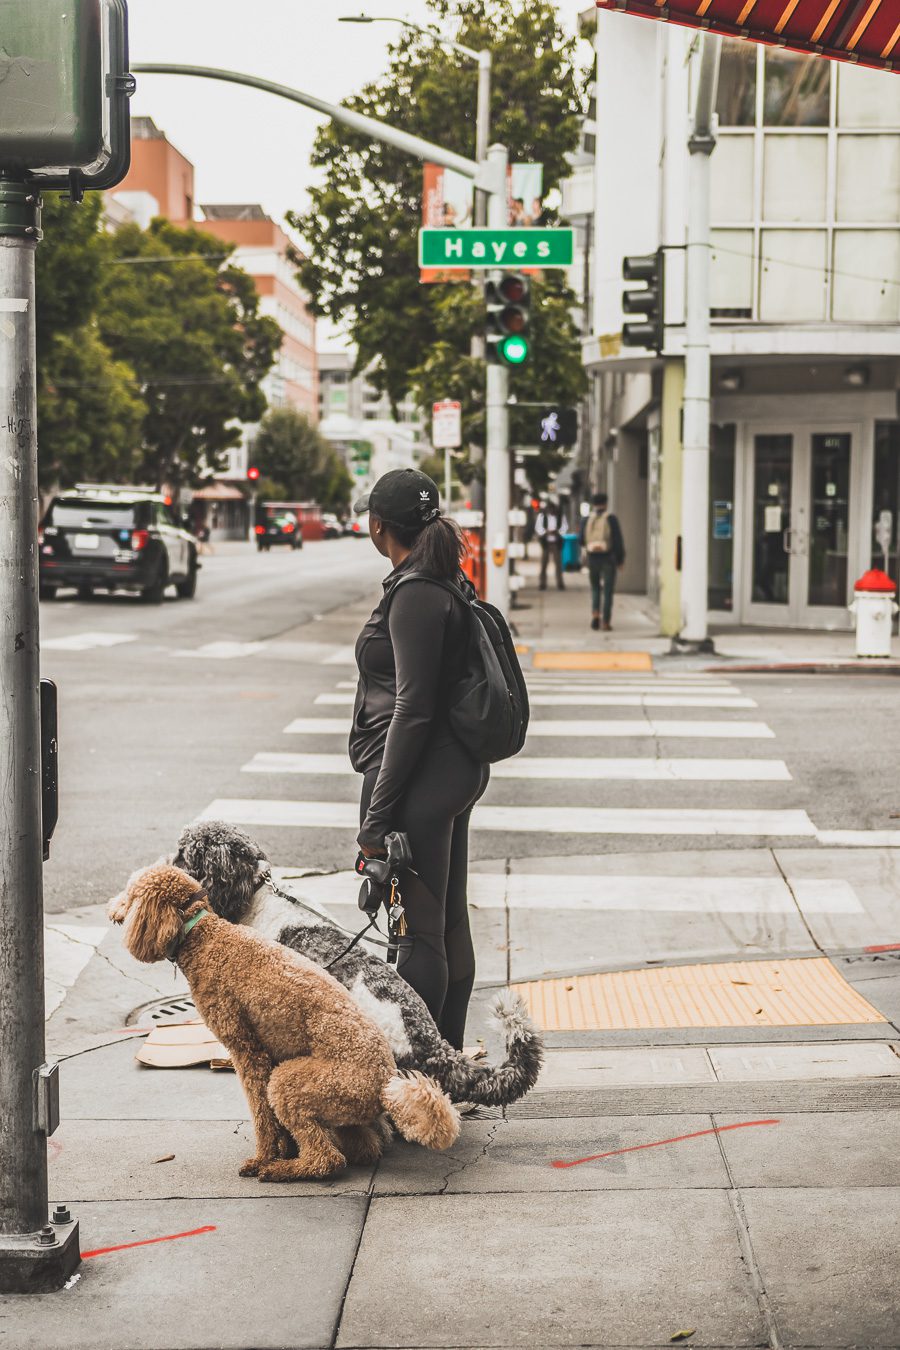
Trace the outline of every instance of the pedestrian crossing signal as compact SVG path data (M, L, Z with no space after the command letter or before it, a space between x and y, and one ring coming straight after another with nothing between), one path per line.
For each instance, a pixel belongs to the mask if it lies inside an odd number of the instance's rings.
M527 332L530 322L530 308L531 288L529 279L522 273L506 272L485 282L486 325L485 334L487 363L514 366L523 365L528 359L530 348Z

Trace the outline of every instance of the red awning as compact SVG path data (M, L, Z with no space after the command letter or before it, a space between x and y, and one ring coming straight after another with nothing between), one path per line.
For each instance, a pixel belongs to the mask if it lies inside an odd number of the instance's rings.
M896 0L596 0L599 7L704 29L712 32L888 70L900 71L900 3Z

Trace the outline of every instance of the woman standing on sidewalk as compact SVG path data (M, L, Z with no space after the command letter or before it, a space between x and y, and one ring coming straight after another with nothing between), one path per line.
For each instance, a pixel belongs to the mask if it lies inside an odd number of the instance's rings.
M428 578L469 587L459 567L465 546L457 524L440 514L438 489L431 479L415 469L387 472L354 508L357 513L369 511L369 534L376 548L394 567L383 583L385 593L355 644L359 678L349 752L354 769L363 775L358 843L364 856L383 856L385 835L396 830L408 833L415 871L404 878L403 897L408 933L400 942L398 970L424 1000L444 1038L462 1049L468 1003L474 983L475 961L467 905L468 828L471 809L487 787L489 770L471 757L449 730L449 692L464 671L469 619L462 601ZM397 588L401 577L416 577Z

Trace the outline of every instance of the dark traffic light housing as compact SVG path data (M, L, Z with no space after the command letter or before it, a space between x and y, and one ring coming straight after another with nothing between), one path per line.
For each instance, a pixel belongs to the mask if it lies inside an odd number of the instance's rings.
M625 282L642 282L642 286L625 290L622 295L622 310L627 315L643 316L639 322L627 320L622 325L622 342L624 346L645 348L661 354L664 344L664 253L661 247L653 254L627 256L623 261L622 275Z
M522 365L528 359L529 351L528 330L530 322L531 283L528 277L519 272L505 272L486 281L484 291L486 308L485 351L487 363L514 366Z

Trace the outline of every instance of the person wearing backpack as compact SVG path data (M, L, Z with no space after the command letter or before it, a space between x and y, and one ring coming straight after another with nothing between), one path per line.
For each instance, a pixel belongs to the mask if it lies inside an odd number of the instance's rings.
M354 507L357 514L369 511L369 535L376 549L394 565L383 583L384 595L358 637L355 650L359 677L349 749L353 768L363 776L358 843L363 857L385 857L385 836L398 830L409 835L413 867L400 878L407 933L399 939L398 970L424 1000L444 1038L462 1049L468 1005L476 974L467 903L468 834L471 809L487 788L490 762L520 750L527 725L527 695L507 626L499 612L475 603L475 592L460 569L466 546L457 524L441 515L438 488L428 476L413 468L387 472Z
M591 628L596 631L601 627L601 591L602 595L602 626L605 631L611 631L612 608L618 568L625 562L625 552L622 531L617 517L608 510L608 494L598 493L592 497L592 508L583 526L582 542L587 554L590 580L592 609Z

